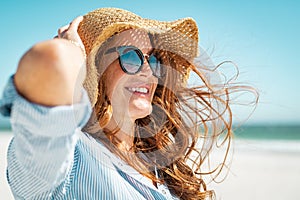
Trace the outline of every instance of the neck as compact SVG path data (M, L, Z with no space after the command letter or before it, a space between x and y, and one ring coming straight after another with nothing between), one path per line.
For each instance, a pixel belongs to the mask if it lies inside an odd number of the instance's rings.
M104 131L109 132L115 132L112 137L112 141L113 140L117 141L117 146L120 150L124 150L129 151L133 145L134 135L135 124L134 121L128 120L124 120L118 123L112 118L108 124L104 127Z

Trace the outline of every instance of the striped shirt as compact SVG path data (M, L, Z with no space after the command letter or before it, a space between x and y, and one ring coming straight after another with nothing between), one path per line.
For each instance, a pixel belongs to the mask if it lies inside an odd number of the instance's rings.
M82 200L90 199L109 200L170 199L178 199L171 195L167 187L160 183L156 189L151 182L107 149L104 145L87 134L80 131L88 120L91 113L91 106L88 99L86 91L82 89L84 94L80 103L67 106L47 107L38 105L28 101L17 93L13 81L11 76L4 90L2 99L0 99L0 112L5 116L10 116L14 136L9 145L8 152L7 180L16 199L51 199Z

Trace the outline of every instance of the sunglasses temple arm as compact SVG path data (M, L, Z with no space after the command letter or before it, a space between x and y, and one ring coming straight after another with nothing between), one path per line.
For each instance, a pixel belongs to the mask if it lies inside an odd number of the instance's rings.
M105 52L105 55L108 54L112 53L117 51L117 47L113 47L109 49Z

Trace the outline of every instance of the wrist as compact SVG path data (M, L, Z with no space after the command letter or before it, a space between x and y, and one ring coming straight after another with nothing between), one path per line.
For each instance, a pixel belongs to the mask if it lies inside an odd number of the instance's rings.
M83 45L78 42L73 40L68 40L67 38L67 42L68 41L77 47L79 47L82 52L85 59L86 59L87 55L86 56L86 51L84 47L84 45Z

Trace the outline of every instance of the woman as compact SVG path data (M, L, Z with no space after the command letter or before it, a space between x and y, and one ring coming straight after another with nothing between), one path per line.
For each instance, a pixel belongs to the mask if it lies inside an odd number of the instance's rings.
M58 36L54 39L35 44L20 60L16 74L9 81L0 104L2 113L11 117L14 136L8 150L8 160L7 177L15 198L20 199L207 199L211 199L215 196L213 190L207 190L205 183L205 174L219 174L224 164L230 144L231 131L230 84L211 84L208 69L194 62L198 52L198 31L195 21L190 18L181 19L171 22L163 22L142 18L128 11L112 8L102 8L77 18L68 25L59 29ZM223 162L214 168L204 171L209 153L215 145L220 135L227 145ZM192 86L187 82L191 73L198 84ZM251 90L244 85L243 91ZM235 85L234 90L241 88Z

